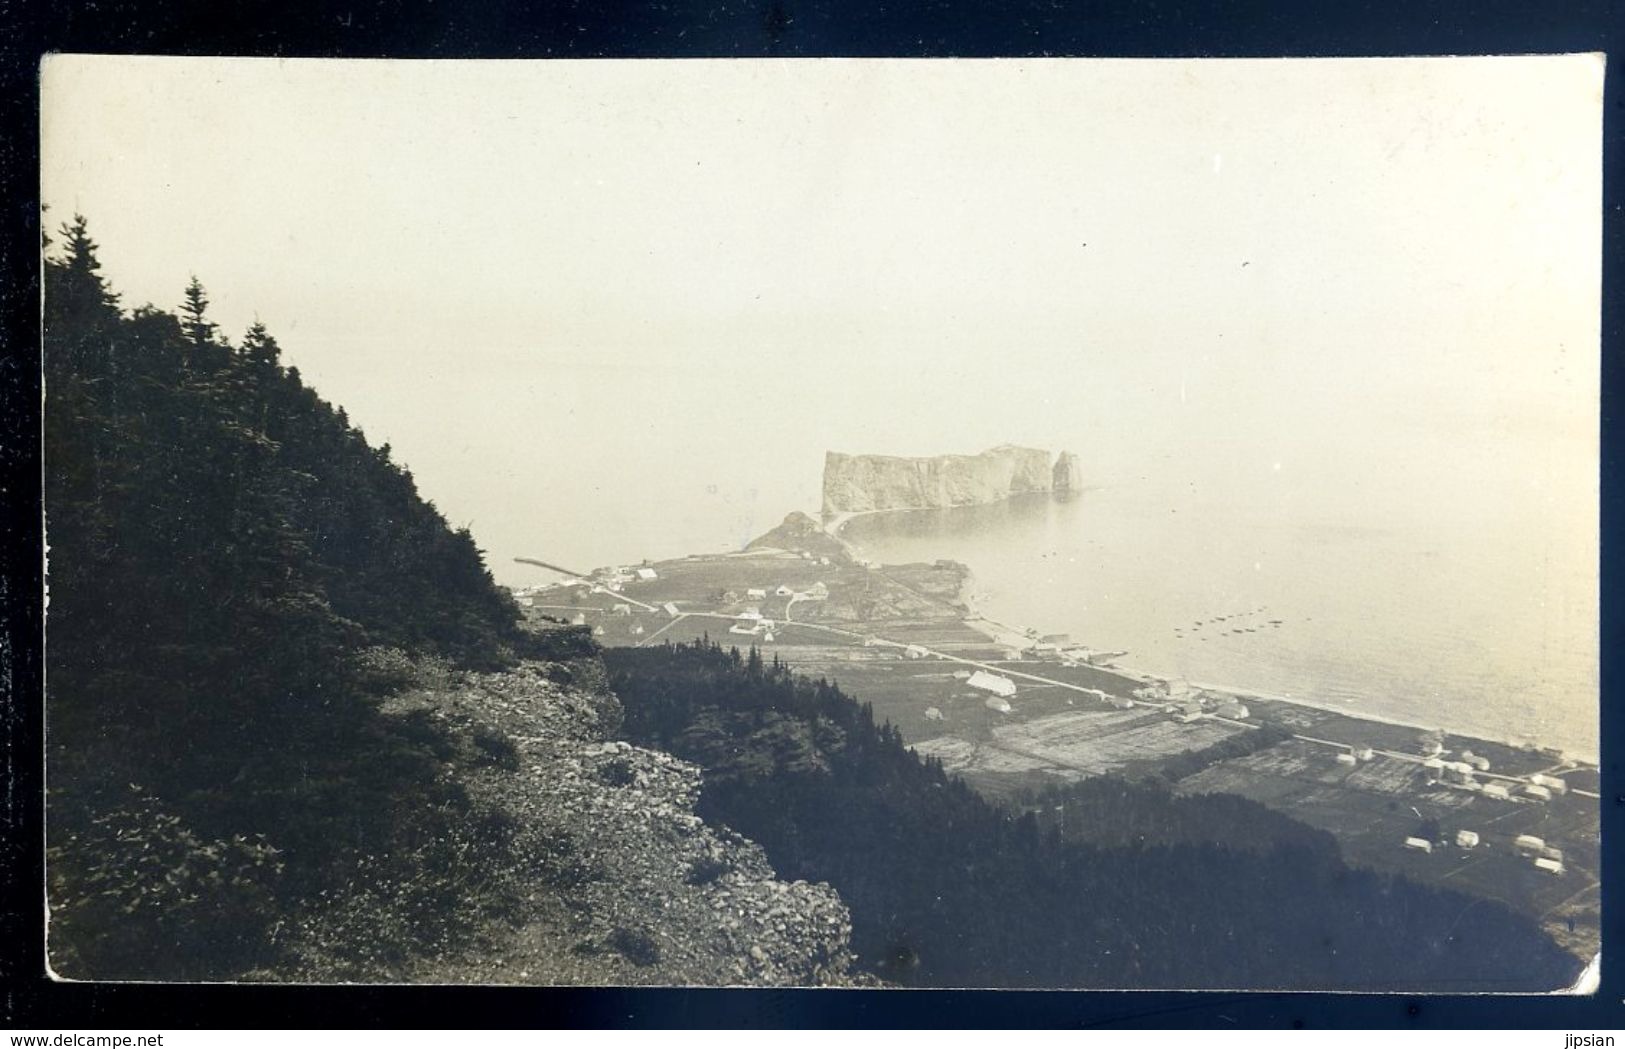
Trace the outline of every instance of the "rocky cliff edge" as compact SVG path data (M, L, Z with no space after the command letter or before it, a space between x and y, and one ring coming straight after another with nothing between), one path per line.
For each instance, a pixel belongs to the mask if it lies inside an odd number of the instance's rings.
M454 773L477 802L513 817L515 871L524 901L518 916L494 922L479 935L486 946L457 958L423 959L413 970L392 974L406 981L556 985L850 985L872 981L850 971L850 913L829 885L779 881L759 846L733 832L705 824L695 812L703 770L669 755L614 739L622 714L596 656L556 663L528 662L507 673L463 674L439 687L416 689L388 701L395 715L431 717L488 758Z

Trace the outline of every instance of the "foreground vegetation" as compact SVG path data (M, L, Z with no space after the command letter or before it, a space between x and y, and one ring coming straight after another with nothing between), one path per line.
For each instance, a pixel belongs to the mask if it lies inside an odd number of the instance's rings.
M411 477L282 364L276 340L257 323L233 346L210 323L204 289L194 280L178 313L144 306L126 313L99 274L94 245L82 219L65 226L45 265L46 499L49 544L48 822L52 966L68 977L208 978L297 969L309 959L403 955L455 940L466 909L503 905L480 889L503 844L444 767L449 744L428 721L383 717L378 701L426 665L500 667L524 649L511 599L494 585L467 530L455 530L417 493Z
M1345 865L1333 838L1247 800L1226 795L1175 797L1159 784L1101 777L1032 799L1023 815L997 808L905 747L898 732L834 685L798 678L780 664L705 643L608 651L605 655L633 737L706 767L700 812L760 842L783 877L828 880L851 909L855 952L888 979L925 986L1322 988L1436 990L1549 989L1569 983L1579 967L1529 920L1498 904Z

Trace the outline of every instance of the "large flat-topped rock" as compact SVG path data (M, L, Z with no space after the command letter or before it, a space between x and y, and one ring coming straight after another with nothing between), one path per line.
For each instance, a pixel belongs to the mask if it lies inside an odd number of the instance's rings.
M992 503L1020 493L1050 491L1053 479L1050 453L1045 450L1003 445L976 455L948 455L929 457L907 457L826 453L823 487L823 512L830 513L949 507Z

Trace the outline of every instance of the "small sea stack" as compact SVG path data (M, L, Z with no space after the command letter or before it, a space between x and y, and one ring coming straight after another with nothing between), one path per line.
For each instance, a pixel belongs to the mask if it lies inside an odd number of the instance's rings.
M1052 489L1057 492L1075 492L1081 490L1084 482L1079 458L1074 452L1062 451L1057 458L1052 471Z

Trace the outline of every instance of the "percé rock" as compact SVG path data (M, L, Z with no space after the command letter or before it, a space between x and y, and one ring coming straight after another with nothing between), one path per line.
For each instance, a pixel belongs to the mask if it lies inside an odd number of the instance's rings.
M1052 483L1051 456L1046 450L1003 445L973 456L904 457L827 452L823 480L823 510L825 514L882 510L936 508L992 503L1020 493L1050 491Z
M1080 460L1076 454L1068 451L1062 451L1057 458L1053 470L1053 489L1058 492L1081 490L1084 485Z

